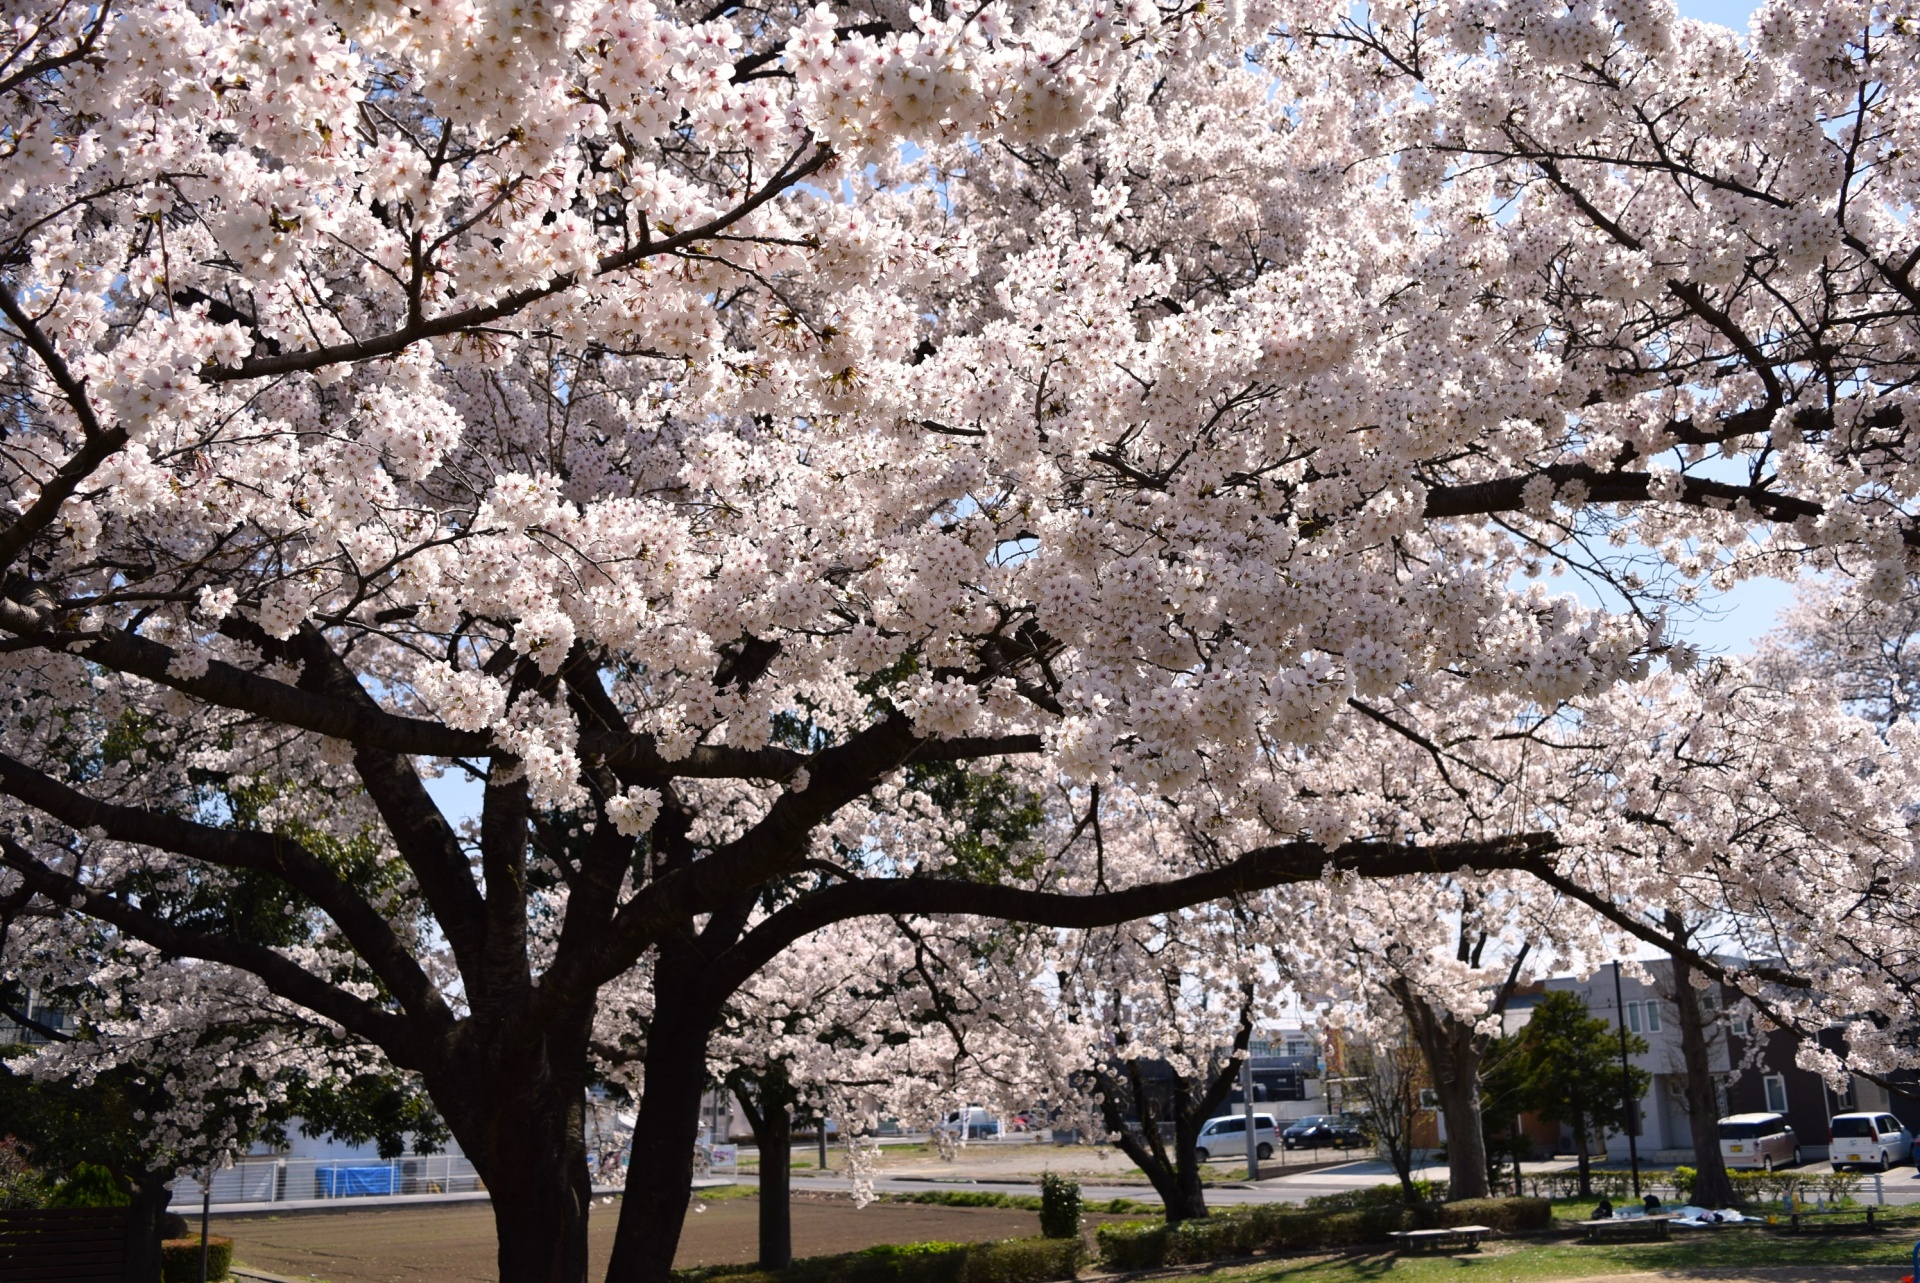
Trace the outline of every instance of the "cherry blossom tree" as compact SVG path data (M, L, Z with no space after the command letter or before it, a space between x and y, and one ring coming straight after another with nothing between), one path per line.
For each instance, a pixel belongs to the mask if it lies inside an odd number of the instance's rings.
M241 982L420 1080L492 1191L505 1282L585 1277L587 1181L580 1112L605 996L644 1019L636 1148L609 1277L664 1279L678 1239L713 1031L734 993L801 940L855 918L1097 929L1284 884L1517 867L1636 933L1633 905L1708 894L1756 924L1798 878L1802 917L1863 927L1842 969L1783 939L1769 1009L1794 1020L1826 1000L1792 984L1817 969L1853 1007L1904 992L1895 953L1905 834L1836 831L1892 794L1898 764L1819 710L1704 695L1695 735L1826 736L1851 754L1805 787L1766 780L1777 842L1683 844L1626 862L1613 800L1684 798L1725 821L1743 799L1678 787L1645 756L1577 775L1564 830L1524 807L1480 816L1467 833L1371 824L1276 767L1342 727L1352 699L1605 700L1592 726L1647 737L1640 696L1608 693L1671 648L1642 600L1806 565L1903 583L1914 543L1915 31L1870 4L1768 5L1745 44L1652 3L1367 5L1034 0L949 11L447 0L425 5L9 1L0 42L0 312L5 332L3 893ZM909 768L1003 760L1168 807L1190 839L979 874L939 841ZM1631 601L1611 615L1514 579L1565 565L1611 579ZM435 804L436 775L471 786L472 818ZM257 927L267 905L312 927L290 943ZM1863 1032L1855 1055L1898 1056Z

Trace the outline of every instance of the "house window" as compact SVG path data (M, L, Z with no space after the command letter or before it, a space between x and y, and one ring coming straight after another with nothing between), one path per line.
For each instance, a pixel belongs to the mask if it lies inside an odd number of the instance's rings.
M1750 1038L1752 1034L1752 1026L1750 1018L1744 1015L1733 1019L1731 1026L1731 1030L1734 1035L1741 1038Z
M1648 1032L1657 1033L1661 1031L1661 1024L1659 1012L1659 1004L1657 1000L1650 1000L1645 1003L1645 1011L1646 1027Z
M1772 1112L1782 1114L1787 1112L1787 1096L1784 1076L1770 1073L1763 1078L1768 1109Z
M1631 1032L1638 1033L1642 1030L1641 1004L1636 1002L1626 1004L1626 1011L1628 1019L1628 1026Z
M1853 1081L1849 1079L1846 1088L1834 1095L1836 1107L1834 1112L1847 1113L1856 1111L1858 1107Z

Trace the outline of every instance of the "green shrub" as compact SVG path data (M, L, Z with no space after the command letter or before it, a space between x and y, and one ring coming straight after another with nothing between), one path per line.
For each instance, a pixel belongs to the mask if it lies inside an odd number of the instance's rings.
M920 1204L967 1207L1008 1208L1019 1210L1038 1211L1042 1210L1042 1199L1036 1196L972 1190L932 1190L907 1193L881 1195L887 1201Z
M49 1198L47 1205L53 1207L110 1207L128 1205L129 1198L105 1167L84 1162L77 1165L69 1176L56 1187Z
M1102 1225L1096 1232L1096 1242L1100 1261L1108 1270L1127 1271L1158 1268L1167 1264L1171 1231L1162 1223L1127 1223Z
M724 1266L676 1271L674 1277L682 1283L706 1283L710 1280L728 1283L1044 1283L1075 1278L1085 1260L1085 1247L1077 1240L1026 1239L970 1244L939 1242L877 1246L854 1253L803 1259L780 1271L765 1271L754 1267Z
M966 1252L965 1283L1041 1283L1045 1281L1074 1279L1087 1261L1086 1247L1076 1232L1072 1238L1021 1239L971 1245Z
M1683 1203L1691 1203L1698 1176L1697 1169L1684 1165L1674 1167L1671 1177L1671 1184L1677 1200Z
M1168 1264L1184 1264L1229 1259L1249 1255L1255 1250L1252 1224L1245 1216L1216 1215L1205 1218L1186 1221L1173 1229L1168 1242Z
M162 1276L164 1283L198 1283L200 1274L201 1239L196 1235L190 1238L165 1240L162 1245ZM229 1277L232 1255L232 1239L220 1236L210 1236L207 1240L208 1280L223 1280Z
M1819 1196L1829 1203L1839 1205L1851 1204L1865 1179L1857 1173L1836 1171L1824 1174L1817 1174L1810 1178L1810 1183L1817 1189Z
M1405 1205L1405 1191L1398 1182L1310 1197L1305 1202L1305 1207L1311 1210L1339 1211L1360 1210L1364 1208ZM1445 1201L1449 1186L1447 1181L1419 1180L1413 1182L1416 1201L1432 1202Z
M1102 1265L1120 1271L1229 1259L1266 1251L1314 1251L1385 1242L1390 1234L1408 1229L1481 1223L1499 1232L1511 1233L1544 1228L1551 1224L1552 1204L1540 1198L1497 1198L1409 1206L1396 1200L1342 1209L1269 1205L1233 1209L1175 1227L1143 1222L1102 1226L1095 1235Z
M1436 1212L1438 1227L1479 1224L1504 1233L1515 1233L1548 1228L1552 1221L1552 1203L1544 1198L1508 1198L1466 1199L1439 1205Z
M1082 1210L1081 1190L1078 1181L1049 1173L1042 1176L1041 1191L1040 1228L1042 1236L1049 1239L1078 1239L1081 1230Z

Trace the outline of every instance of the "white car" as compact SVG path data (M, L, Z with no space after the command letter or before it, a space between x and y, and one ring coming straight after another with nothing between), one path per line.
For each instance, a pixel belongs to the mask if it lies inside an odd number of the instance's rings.
M1205 1162L1214 1157L1229 1158L1244 1157L1246 1152L1246 1120L1242 1114L1214 1118L1205 1123L1197 1139L1195 1153L1199 1161ZM1255 1114L1255 1125L1255 1156L1262 1161L1270 1158L1277 1147L1278 1139L1274 1117L1266 1114Z
M1894 1164L1909 1161L1913 1158L1914 1136L1900 1121L1887 1113L1862 1113L1840 1114L1833 1118L1829 1156L1833 1169L1874 1167L1883 1172Z
M1797 1135L1782 1115L1775 1113L1746 1113L1720 1119L1718 1125L1723 1159L1728 1168L1758 1168L1770 1171L1777 1166L1799 1165L1802 1160Z

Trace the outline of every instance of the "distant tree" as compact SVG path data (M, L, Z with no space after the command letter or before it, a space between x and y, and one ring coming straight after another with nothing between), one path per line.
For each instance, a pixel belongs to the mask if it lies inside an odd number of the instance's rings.
M1347 1085L1367 1114L1369 1135L1393 1167L1407 1202L1412 1203L1419 1197L1412 1178L1415 1124L1420 1107L1421 1090L1429 1081L1423 1054L1404 1022L1374 1029L1370 1036L1350 1042L1346 1050Z
M1590 1160L1591 1137L1611 1131L1624 1131L1636 1121L1629 1112L1644 1093L1651 1077L1644 1071L1621 1065L1622 1035L1609 1021L1591 1016L1584 1000L1569 991L1550 991L1536 1008L1528 1025L1517 1036L1511 1059L1511 1070L1521 1103L1544 1119L1571 1126L1578 1158L1580 1194L1591 1195ZM1645 1053L1648 1044L1636 1035L1625 1034L1628 1054Z

